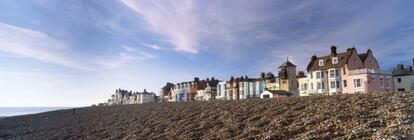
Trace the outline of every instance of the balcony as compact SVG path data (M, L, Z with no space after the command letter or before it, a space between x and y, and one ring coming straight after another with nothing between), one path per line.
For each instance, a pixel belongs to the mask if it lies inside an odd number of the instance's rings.
M379 74L388 75L392 75L392 72L383 71L379 70L367 69L358 69L356 70L352 70L348 72L350 76L351 75L366 74Z

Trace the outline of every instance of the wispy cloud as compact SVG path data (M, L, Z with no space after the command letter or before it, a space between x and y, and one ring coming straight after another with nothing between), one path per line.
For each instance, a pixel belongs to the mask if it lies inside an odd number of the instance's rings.
M138 58L142 60L152 59L156 59L159 57L157 56L147 52L141 51L140 50L138 51L139 57Z
M198 39L197 22L196 17L194 14L194 1L144 1L124 0L121 2L127 6L142 17L148 24L151 30L162 35L167 38L168 41L174 45L176 50L181 51L192 53L197 53Z
M85 70L87 68L73 60L66 54L64 53L67 49L65 44L54 39L48 35L44 33L3 23L0 23L0 51L30 58L32 58L57 64L72 68L81 69Z
M143 51L139 49L128 46L122 45L124 46L120 46L128 52L124 53L120 53L121 55L119 56L123 56L125 58L129 58L133 59L135 58L141 60L152 59L156 59L159 57L148 52Z
M94 62L106 68L108 68L113 69L122 67L131 62L132 62L156 59L159 57L157 56L152 54L141 50L130 46L122 45L121 48L125 51L121 51L121 52L114 56L110 56L100 57L94 60Z
M125 45L121 46L122 48L129 52L134 52L136 49L129 46L126 46Z
M45 33L3 23L0 23L0 52L11 54L18 56L30 58L52 63L71 68L82 70L88 70L97 71L100 67L109 68L118 68L130 62L154 59L158 58L157 56L150 53L127 46L120 46L125 50L120 52L116 55L97 56L91 55L85 56L81 59L77 59L76 56L68 54L67 52L73 51L68 45L63 42L57 40Z
M253 39L264 40L268 40L277 38L277 36L261 27L260 24L268 20L269 18L269 14L265 15L266 11L260 10L266 3L261 2L253 4L249 1L236 1L232 2L212 1L207 2L190 0L166 1L158 1L154 0L144 1L122 0L123 4L134 12L147 23L149 30L162 36L174 46L175 50L195 54L201 50L216 49L212 46L199 44L206 41L211 42L216 42L220 44L228 44L226 45L220 45L220 48L227 47L242 46L239 44L246 42L246 38L252 37Z
M153 44L142 43L143 45L149 48L151 48L155 50L161 50L161 47L157 45Z

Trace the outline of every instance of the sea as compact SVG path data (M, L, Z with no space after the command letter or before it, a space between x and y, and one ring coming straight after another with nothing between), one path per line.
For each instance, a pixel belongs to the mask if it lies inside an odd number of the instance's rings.
M40 113L45 112L57 110L64 109L68 109L73 107L0 107L0 118L14 116L24 115Z

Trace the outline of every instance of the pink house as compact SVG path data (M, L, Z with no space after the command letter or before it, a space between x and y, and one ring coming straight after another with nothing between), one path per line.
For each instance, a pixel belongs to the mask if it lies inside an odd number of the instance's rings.
M331 46L331 52L329 55L317 57L318 56L312 56L311 60L307 67L308 75L305 79L299 80L299 87L301 95L316 94L329 94L327 95L345 93L364 93L382 91L393 91L393 82L392 73L384 72L380 71L379 65L371 50L369 49L364 53L359 54L355 48L349 48L344 52L338 53L336 46Z

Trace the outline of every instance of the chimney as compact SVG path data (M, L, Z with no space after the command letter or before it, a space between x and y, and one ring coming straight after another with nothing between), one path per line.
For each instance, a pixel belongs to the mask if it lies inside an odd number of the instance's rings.
M332 47L331 45L331 53L332 55L336 55L337 53L337 47L333 45Z
M315 56L314 54L311 58L311 61L315 61L317 58L316 54Z
M367 54L372 53L372 50L370 48L367 50Z
M397 70L404 70L404 65L400 64L397 65Z
M267 78L265 77L265 73L263 71L260 75L261 80L262 79L263 79Z
M296 77L301 78L306 77L304 72L303 71L299 71L298 74L298 76Z

